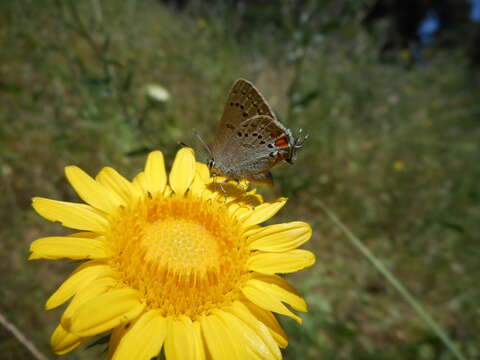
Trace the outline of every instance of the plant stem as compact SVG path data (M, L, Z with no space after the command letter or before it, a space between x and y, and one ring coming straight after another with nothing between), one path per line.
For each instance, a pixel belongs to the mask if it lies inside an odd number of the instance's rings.
M400 294L404 299L426 323L452 353L458 360L467 360L465 358L453 341L439 324L432 318L422 306L407 289L388 269L362 242L347 226L342 223L339 219L324 203L320 201L319 204L322 209L334 223L338 226L351 242L374 266Z

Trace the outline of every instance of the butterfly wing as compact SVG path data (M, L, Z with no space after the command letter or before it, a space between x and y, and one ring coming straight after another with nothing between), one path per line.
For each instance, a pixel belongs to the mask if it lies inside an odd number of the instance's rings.
M253 175L249 178L248 179L251 183L255 184L271 186L273 185L273 178L271 173L269 172L263 172L265 173L255 174Z
M227 98L222 116L221 115L220 123L215 135L215 140L212 146L212 151L215 159L218 159L223 154L231 136L233 136L235 129L243 122L249 118L258 115L265 115L270 117L276 119L274 114L267 102L253 84L246 80L242 79L238 79L232 87Z
M280 123L269 116L263 115L256 115L240 123L225 141L224 149L215 160L220 171L226 175L233 178L243 178L252 179L252 176L266 172L282 160L288 155L291 138L289 130L284 128Z

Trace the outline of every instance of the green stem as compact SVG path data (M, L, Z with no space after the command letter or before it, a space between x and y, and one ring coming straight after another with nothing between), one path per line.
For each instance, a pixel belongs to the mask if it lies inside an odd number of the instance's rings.
M329 217L343 232L351 242L374 266L390 283L400 294L404 299L427 324L442 341L445 345L455 356L458 360L466 360L466 359L452 340L442 328L426 311L407 289L403 285L387 268L380 260L376 258L372 252L351 232L327 206L320 202L320 205L322 209Z

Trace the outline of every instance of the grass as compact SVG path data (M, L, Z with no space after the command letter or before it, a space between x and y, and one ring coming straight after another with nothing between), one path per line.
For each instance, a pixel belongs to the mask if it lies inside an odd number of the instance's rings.
M455 358L400 296L348 241L339 229L321 210L322 202L331 208L417 299L453 339L468 359L480 357L478 309L480 304L478 235L480 231L480 164L478 160L479 114L477 75L470 71L462 54L433 48L422 66L378 63L376 40L353 21L324 34L297 25L291 35L258 29L251 37L238 38L216 8L209 14L195 11L177 12L150 1L37 2L25 0L1 3L0 43L3 50L0 54L0 185L2 192L0 247L2 277L0 311L49 357L48 338L59 317L59 311L45 312L42 303L75 265L67 262L27 262L29 243L37 237L61 233L60 228L37 217L30 207L31 196L43 196L67 201L77 199L63 176L63 166L74 163L93 175L104 165L111 165L130 177L143 166L145 149L161 148L172 161L178 139L195 146L200 157L204 155L193 134L194 127L210 141L228 89L237 77L249 78L260 88L283 121L292 129L303 128L310 137L296 164L274 170L275 182L273 189L258 189L270 198L286 194L291 198L278 220L303 219L314 225L314 236L309 245L319 258L316 267L290 278L307 298L310 308L302 327L287 320L283 321L291 340L286 358L365 359L449 359ZM7 359L29 359L28 355L7 333L0 333L0 349ZM145 87L152 83L160 84L170 91L172 101L161 105L150 102L145 95ZM82 349L64 357L70 359L101 358L99 349Z

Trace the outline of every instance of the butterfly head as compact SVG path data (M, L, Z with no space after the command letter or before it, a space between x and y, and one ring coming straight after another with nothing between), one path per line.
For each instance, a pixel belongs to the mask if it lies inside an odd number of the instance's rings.
M293 164L293 163L296 159L296 154L299 149L303 148L305 142L308 138L308 134L306 135L302 135L303 129L299 129L298 134L294 137L290 130L288 130L289 136L289 148L288 153L285 158L285 159L289 164Z
M212 158L211 158L207 161L207 165L211 173L215 172L215 160Z
M221 171L220 171L217 169L215 160L212 158L211 158L207 161L207 165L210 171L211 176L214 177L220 176L222 175Z

